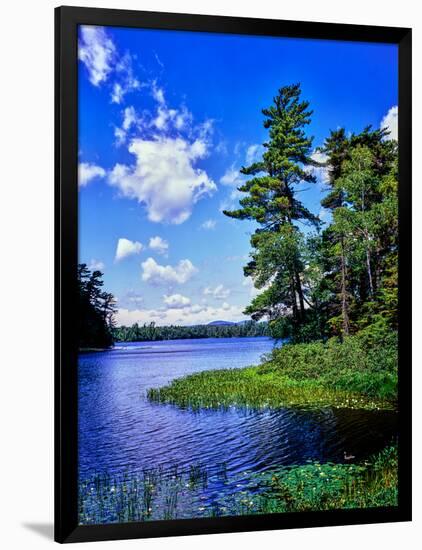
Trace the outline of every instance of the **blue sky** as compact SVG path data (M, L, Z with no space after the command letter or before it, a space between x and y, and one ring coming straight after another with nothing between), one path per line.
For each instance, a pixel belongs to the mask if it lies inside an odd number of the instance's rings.
M222 208L235 208L240 195L236 188L243 181L238 168L258 158L266 137L261 109L270 105L279 87L292 83L301 82L304 99L308 99L314 112L308 134L314 137L314 147L320 146L330 130L343 125L347 131L358 132L367 124L389 126L393 137L397 135L398 50L394 45L246 36L85 26L79 30L79 260L104 272L105 288L116 296L118 308L117 324L155 322L160 325L172 323L187 325L222 319L236 321L244 319L242 311L256 293L249 279L244 279L242 267L247 260L252 223L231 220L221 213ZM319 205L324 192L324 171L319 169L317 185L304 187L300 197L314 213L326 216Z

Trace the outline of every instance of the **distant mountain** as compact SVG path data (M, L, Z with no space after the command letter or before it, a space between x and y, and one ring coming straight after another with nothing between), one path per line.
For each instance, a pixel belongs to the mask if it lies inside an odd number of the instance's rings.
M219 320L209 322L207 326L225 326L234 325L237 323L227 321Z

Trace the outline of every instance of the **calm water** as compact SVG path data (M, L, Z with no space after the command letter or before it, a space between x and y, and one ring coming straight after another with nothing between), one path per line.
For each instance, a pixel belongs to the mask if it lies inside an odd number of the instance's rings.
M201 463L211 471L224 461L228 473L238 476L245 471L261 471L282 465L299 464L312 460L342 462L344 450L356 456L356 460L361 460L389 443L396 432L396 414L391 412L342 410L300 411L288 409L275 411L243 411L239 410L194 412L169 405L150 403L146 397L146 389L161 386L178 377L195 372L223 368L238 368L258 363L261 355L272 350L273 342L270 338L232 338L120 344L113 351L79 355L79 464L80 478L86 478L95 472L110 472L137 471L159 465L170 466L176 463L182 468L188 468L190 464Z

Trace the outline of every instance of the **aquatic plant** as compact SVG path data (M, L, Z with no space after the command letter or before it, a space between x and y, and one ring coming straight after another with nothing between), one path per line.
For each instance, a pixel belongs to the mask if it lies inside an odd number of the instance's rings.
M224 465L220 465L213 477L203 465L193 464L188 470L181 472L180 468L152 468L135 475L124 474L112 476L107 474L95 475L79 484L79 524L93 524L200 517L257 514L265 513L393 506L397 505L398 462L396 445L391 445L365 462L356 464L312 463L280 468L260 473L250 472L243 484L235 477L229 477ZM236 487L237 491L227 491L204 498L204 492L210 482L224 480L224 486Z
M264 493L251 497L249 504L254 513L287 512L391 506L396 506L398 497L397 486L397 448L392 446L386 448L369 462L361 464L350 464L316 463L282 469L261 476L261 481L266 487Z

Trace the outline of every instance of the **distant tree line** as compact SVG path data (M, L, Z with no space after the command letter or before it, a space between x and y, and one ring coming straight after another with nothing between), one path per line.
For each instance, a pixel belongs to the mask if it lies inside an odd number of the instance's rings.
M130 327L124 326L113 328L113 336L116 341L153 341L183 339L218 338L252 337L263 336L270 336L268 323L264 322L247 321L243 323L222 325L206 325L184 326L170 325L172 326L156 326L154 322L147 324L140 325L136 323Z
M78 264L78 281L79 313L78 317L79 323L78 332L80 349L95 348L107 348L113 345L113 341L114 313L116 312L115 301L113 295L102 290L103 284L102 278L103 274L97 270L91 272L85 263Z

